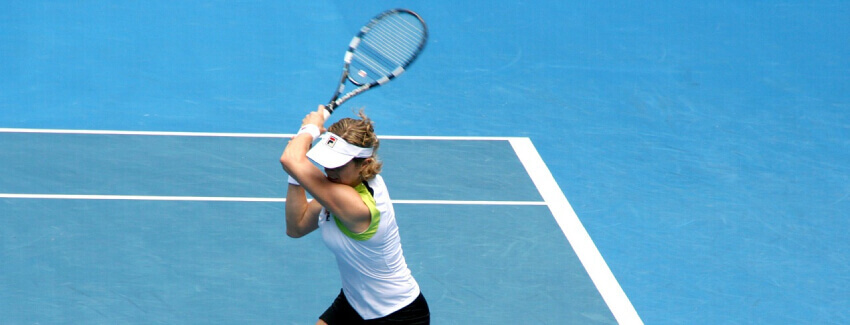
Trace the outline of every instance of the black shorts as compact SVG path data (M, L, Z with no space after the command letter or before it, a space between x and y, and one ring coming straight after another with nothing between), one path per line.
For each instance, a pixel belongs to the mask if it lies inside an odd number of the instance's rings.
M425 299L421 293L413 302L399 310L389 315L377 319L365 320L358 314L348 302L342 290L333 303L319 318L330 325L345 324L423 324L425 325L430 324L430 315L429 308Z

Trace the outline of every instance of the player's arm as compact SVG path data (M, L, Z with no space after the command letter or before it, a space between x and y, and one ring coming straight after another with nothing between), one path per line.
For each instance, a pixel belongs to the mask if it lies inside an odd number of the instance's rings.
M318 228L318 216L322 207L317 200L307 201L305 188L298 184L289 183L288 187L285 207L286 223L286 232L289 237L298 238L308 234ZM311 178L323 178L323 174L306 158L306 152L309 148L312 138L309 134L299 134L290 141L280 159L283 168L291 177L299 181L305 181Z
M371 220L371 213L356 191L350 186L329 181L325 176L306 156L313 139L307 134L300 134L291 140L281 157L280 161L285 171L300 183L299 191L307 190L315 199L312 204L318 203L319 207L316 211L316 216L322 206L339 218L353 232L365 231ZM322 132L325 119L325 111L324 106L319 106L318 110L310 113L305 118L301 125L316 124ZM293 220L295 234L301 233L303 229L313 231L315 228L310 229L311 225L305 228L300 227L297 220ZM299 195L293 192L291 184L287 199L287 224L289 225L290 208L289 195ZM303 207L292 205L292 217L296 218ZM309 208L306 212L312 212Z
M286 232L288 236L295 238L301 237L318 228L318 216L322 207L320 203L315 200L307 201L305 189L300 185L290 183L288 186L285 210L286 218ZM312 144L313 138L309 133L300 133L291 139L281 156L280 161L287 174L298 182L312 183L317 180L325 178L323 173L308 160L306 154ZM323 132L324 116L317 117L314 111L302 120L302 125L313 124ZM319 106L320 112L323 107Z
M322 206L315 200L307 201L305 189L298 185L290 184L287 193L287 199L285 207L286 221L286 234L290 237L295 238L299 238L308 234L318 228L318 219Z
M326 179L320 182L312 184L306 184L307 188L313 196L318 202L335 216L345 225L347 229L355 233L359 233L367 230L371 222L371 213L369 209L355 189L347 185L334 183Z

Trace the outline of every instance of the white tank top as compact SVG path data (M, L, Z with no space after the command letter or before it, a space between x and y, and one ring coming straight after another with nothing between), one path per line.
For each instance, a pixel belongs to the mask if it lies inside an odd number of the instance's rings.
M341 277L343 291L350 305L366 320L378 318L388 315L408 305L416 299L420 293L419 285L412 276L404 258L393 207L383 179L379 175L355 188L372 212L372 223L366 231L359 234L351 233L338 219L323 208L319 217L319 225L324 243L335 254Z

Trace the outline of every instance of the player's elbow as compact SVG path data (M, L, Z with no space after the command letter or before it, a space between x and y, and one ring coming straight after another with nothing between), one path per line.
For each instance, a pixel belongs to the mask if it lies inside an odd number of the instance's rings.
M292 170L297 168L300 164L307 163L306 158L298 159L300 158L295 156L285 153L280 157L280 162L283 168L286 172L291 174Z
M288 237L293 238L300 238L306 235L306 234L290 227L289 226L286 230L286 233Z
M289 170L287 169L291 166L292 158L290 157L285 153L283 154L282 154L279 160L284 170Z

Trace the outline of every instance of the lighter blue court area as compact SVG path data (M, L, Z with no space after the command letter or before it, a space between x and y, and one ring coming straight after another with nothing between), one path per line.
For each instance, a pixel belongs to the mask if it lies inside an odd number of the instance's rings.
M370 18L385 9L408 6L428 22L430 38L423 56L399 79L348 101L330 120L353 116L363 107L384 140L381 150L410 265L428 298L437 324L614 323L681 324L850 324L850 240L850 60L850 3L830 0L800 1L639 2L615 0L591 1L505 1L351 2L197 1L97 2L3 1L0 7L0 258L0 323L313 323L339 290L333 258L317 237L286 239L283 228L285 177L276 159L305 114L331 98L350 37Z

